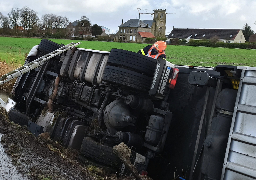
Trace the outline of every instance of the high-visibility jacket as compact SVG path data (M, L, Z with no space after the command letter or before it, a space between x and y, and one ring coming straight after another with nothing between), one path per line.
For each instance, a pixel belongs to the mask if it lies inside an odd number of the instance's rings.
M149 45L139 51L138 53L146 56L151 57L155 59L161 58L166 59L166 56L164 51L160 53L151 45Z

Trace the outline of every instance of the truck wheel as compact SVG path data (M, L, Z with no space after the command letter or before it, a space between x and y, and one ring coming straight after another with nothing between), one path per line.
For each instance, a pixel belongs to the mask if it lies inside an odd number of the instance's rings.
M49 53L63 46L64 45L60 45L52 41L46 39L42 39L38 47L38 49L37 56L33 58L28 60L28 62L30 62L36 59L37 58ZM18 86L19 82L20 81L22 77L26 76L30 73L25 73L25 74L19 77L16 82L14 88L12 92L14 92L15 88Z
M136 72L143 73L149 76L154 76L154 74L157 62L155 59L139 54L133 52L120 49L112 49L110 52L107 64L111 65L121 67L119 66L132 70Z
M38 47L39 52L40 50L40 55L44 54L42 55L44 55L49 53L63 46L63 45L58 44L52 41L46 39L42 39Z
M80 150L81 154L90 159L108 166L112 167L116 167L116 168L120 167L121 163L121 161L117 155L113 152L113 148L110 147L99 143L88 137L85 137L82 143L81 149Z
M104 71L102 80L104 81L113 83L126 86L139 90L148 91L150 88L152 80L153 79L145 75L129 70L124 68L111 66L106 66Z

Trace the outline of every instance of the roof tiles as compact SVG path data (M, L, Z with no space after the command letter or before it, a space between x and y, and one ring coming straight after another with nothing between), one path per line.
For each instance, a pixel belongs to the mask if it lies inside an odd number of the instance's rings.
M138 32L142 38L155 38L155 37L152 33L148 32Z
M152 26L153 20L143 20L135 19L131 19L129 20L123 24L118 27L148 27L150 28Z
M174 28L168 37L171 38L187 39L189 37L195 39L209 39L215 36L216 36L220 39L232 40L235 39L236 36L240 30L241 29L190 29Z

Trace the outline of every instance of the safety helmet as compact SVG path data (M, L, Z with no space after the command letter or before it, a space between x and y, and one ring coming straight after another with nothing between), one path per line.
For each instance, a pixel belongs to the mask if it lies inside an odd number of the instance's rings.
M153 47L159 51L157 52L161 52L160 53L164 51L166 48L166 42L162 41L158 41L156 42L155 42L153 46L155 46Z

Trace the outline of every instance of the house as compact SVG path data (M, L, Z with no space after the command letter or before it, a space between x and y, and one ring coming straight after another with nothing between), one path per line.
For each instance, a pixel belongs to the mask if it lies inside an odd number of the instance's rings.
M67 27L68 33L71 35L69 36L73 38L76 37L80 37L84 38L85 37L92 36L91 29L91 27L87 26L89 27L79 27L78 24L79 21L76 21L72 22L71 24L71 21Z
M171 33L169 34L168 38L173 39L177 39L175 38L182 39L186 39L188 42L190 39L199 40L205 39L218 38L219 40L220 41L230 43L245 43L245 38L241 29L199 29L179 28L174 28L173 26L173 29Z
M150 32L138 32L139 36L137 36L137 41L140 42L144 42L146 38L155 38L155 36Z
M21 26L17 26L19 25L15 26L15 29L21 32L25 31L23 30L25 29Z
M254 34L249 37L249 42L256 43L256 34Z
M123 23L119 26L119 30L117 38L118 38L118 40L126 42L129 41L133 41L138 42L140 38L141 39L139 32L147 32L147 35L151 36L149 37L155 36L151 33L151 29L153 21L154 20L143 20L135 19L131 19L124 23ZM143 37L146 38L148 37Z
M122 19L122 23L119 27L119 30L116 35L115 40L118 41L122 41L126 42L130 41L137 42L144 42L145 38L163 37L165 36L166 24L166 10L158 9L159 10L154 10L154 16L153 20L151 20L131 19L124 23Z

